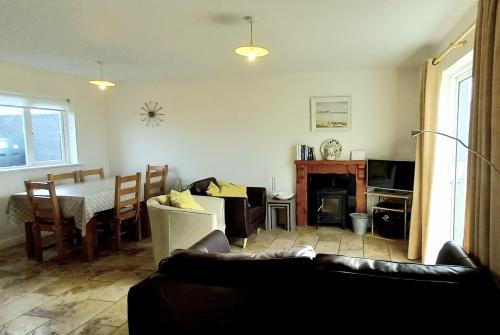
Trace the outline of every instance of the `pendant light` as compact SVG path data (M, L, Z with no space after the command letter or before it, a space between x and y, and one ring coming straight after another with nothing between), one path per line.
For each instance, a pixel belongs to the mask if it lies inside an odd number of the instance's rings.
M253 18L250 16L245 16L244 19L248 22L250 23L250 42L248 46L244 46L236 48L234 51L237 54L248 58L249 61L252 62L258 57L265 56L270 53L268 49L267 49L253 44Z
M100 80L92 80L88 82L99 87L99 89L104 90L108 87L112 87L116 86L115 83L108 81L104 80L103 77L103 62L101 61L97 61L97 65L98 63L100 66L100 71L101 77L100 75Z

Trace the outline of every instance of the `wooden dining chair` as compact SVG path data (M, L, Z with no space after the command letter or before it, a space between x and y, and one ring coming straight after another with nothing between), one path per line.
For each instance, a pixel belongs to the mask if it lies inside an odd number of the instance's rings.
M28 199L32 209L33 220L30 224L32 232L32 242L35 258L39 261L43 261L43 251L44 247L42 244L41 233L42 231L54 233L56 241L56 247L58 260L61 264L65 259L69 250L65 247L64 243L69 237L71 241L74 239L78 240L78 235L80 232L76 229L74 218L63 218L56 195L55 186L54 181L42 182L34 182L27 180L25 184Z
M147 166L145 182L144 187L144 201L141 203L142 207L143 220L142 221L142 229L141 233L143 238L148 238L151 234L151 230L149 220L149 215L147 209L146 201L152 197L165 194L165 185L166 179L168 172L168 165L153 166L148 164Z
M144 201L146 201L150 198L156 196L165 194L165 183L168 172L168 165L153 166L148 164L147 167L145 184L144 185Z
M122 233L121 226L123 220L133 219L135 228L135 240L140 240L141 236L140 203L140 195L141 175L140 171L134 175L124 176L116 176L115 183L115 203L113 223L115 241L116 243L115 248L119 250L121 245L121 237Z
M85 182L85 178L91 176L99 176L100 180L104 179L104 170L102 167L97 169L81 170L78 171L79 181L81 182Z
M63 180L67 180L72 179L74 183L78 183L79 181L78 175L77 171L72 171L72 172L56 174L48 174L47 177L48 181L52 181L54 182Z

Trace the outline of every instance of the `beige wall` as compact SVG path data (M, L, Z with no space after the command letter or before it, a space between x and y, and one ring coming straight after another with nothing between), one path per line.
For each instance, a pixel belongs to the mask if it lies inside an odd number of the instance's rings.
M24 190L23 180L45 178L48 172L59 172L82 168L103 166L107 172L109 171L108 150L106 132L106 128L104 96L96 87L92 87L85 79L4 63L0 63L0 91L12 92L37 96L71 99L71 110L75 112L79 161L84 165L59 168L22 170L14 171L0 171L0 249L24 241L24 226L10 226L5 212L10 194L20 192Z
M295 174L294 165L296 144L307 144L316 148L317 152L322 141L328 138L336 138L343 146L341 159L349 159L350 150L365 150L368 158L414 160L415 145L409 131L417 126L420 73L417 69L388 69L365 71L342 71L325 73L227 78L215 79L164 81L121 85L109 95L108 105L110 160L113 172L122 173L144 171L146 164L170 164L169 184L174 184L176 175L181 177L184 185L195 180L211 176L256 186L264 186L271 190L271 178L276 177L276 189L282 191L294 191ZM310 96L333 96L350 94L352 103L352 127L351 131L310 132ZM158 101L166 114L165 120L158 128L146 127L139 115L141 105L148 100Z

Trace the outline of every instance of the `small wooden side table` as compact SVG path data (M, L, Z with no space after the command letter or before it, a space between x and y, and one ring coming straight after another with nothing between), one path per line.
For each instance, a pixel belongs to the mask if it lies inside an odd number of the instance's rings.
M267 201L267 213L266 230L270 230L276 228L277 224L274 219L272 219L276 217L275 209L285 209L286 215L286 230L291 232L296 225L296 220L295 215L296 211L295 206L295 196L290 199L286 200L282 200L269 197Z

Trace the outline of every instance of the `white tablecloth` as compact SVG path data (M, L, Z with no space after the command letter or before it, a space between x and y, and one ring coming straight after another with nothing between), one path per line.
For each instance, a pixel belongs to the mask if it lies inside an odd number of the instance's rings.
M114 208L115 178L108 178L103 180L87 181L82 183L61 185L56 186L56 193L63 217L74 217L76 227L81 229L82 236L86 236L86 225L95 213L107 210ZM11 195L7 208L8 218L10 224L23 224L27 221L32 221L32 211L25 191L17 194ZM141 201L143 198L143 189L141 184Z

